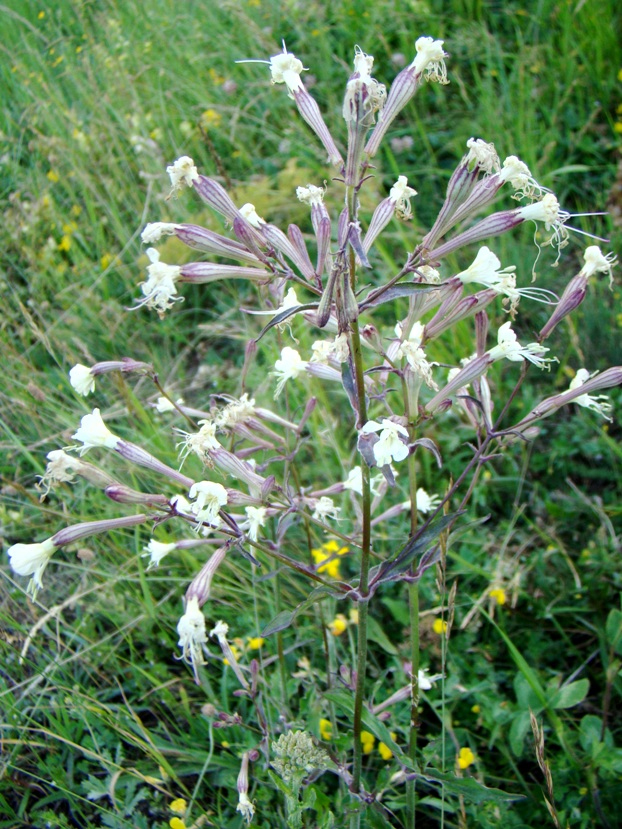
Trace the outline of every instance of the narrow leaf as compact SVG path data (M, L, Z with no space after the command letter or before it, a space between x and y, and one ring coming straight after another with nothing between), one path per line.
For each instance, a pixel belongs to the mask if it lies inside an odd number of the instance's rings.
M290 317L298 313L309 310L313 310L318 308L318 303L308 303L306 304L298 305L284 310L278 314L276 314L270 322L266 324L254 342L257 342L273 327L282 323Z

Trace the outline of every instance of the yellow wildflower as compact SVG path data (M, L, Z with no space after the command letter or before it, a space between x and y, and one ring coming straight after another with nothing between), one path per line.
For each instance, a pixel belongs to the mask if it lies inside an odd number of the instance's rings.
M170 829L186 829L185 823L178 817L174 817L169 820Z
M176 814L184 814L187 808L187 802L182 798L178 798L169 804L170 811Z
M225 740L223 740L221 744L221 747L226 749L230 747L230 745L229 741Z
M60 177L58 173L54 170L49 170L47 174L47 177L49 181L53 183L57 183L60 179Z
M378 750L383 760L388 761L393 757L393 753L389 747L383 742L380 742L378 746Z
M502 588L497 588L490 591L490 597L496 600L497 605L504 605L507 600L507 596L505 590Z
M70 212L72 216L76 217L76 218L80 216L82 212L82 208L80 205L76 204L71 207L71 208Z
M472 712L477 714L480 713L481 709L481 706L478 704L474 704L471 708L471 710Z
M265 642L265 638L261 637L251 637L248 641L248 649L253 650L258 650L263 646Z
M363 754L370 754L372 751L376 740L375 736L371 733L367 731L361 731L360 738L362 744L362 748Z
M457 760L457 764L459 768L463 770L467 768L475 762L475 756L472 751L469 747L465 747L460 749L459 754Z
M222 85L226 79L218 73L213 67L208 70L208 75L212 83L216 85Z
M64 234L61 239L57 246L60 251L67 252L71 249L71 236L68 234Z
M393 753L389 746L383 742L380 742L378 746L378 750L383 760L388 761L393 757ZM391 738L395 741L397 737L397 734L391 731Z
M447 622L439 617L434 620L432 628L434 632L439 635L445 634L447 630Z
M614 124L614 132L621 134L622 134L622 121L616 121Z
M332 724L329 719L321 718L319 722L319 727L321 739L328 741L332 738Z
M622 67L618 72L617 77L618 81L622 82Z
M330 631L334 636L338 636L342 634L346 629L348 624L346 617L342 614L337 614L335 618L327 625Z
M345 547L340 547L336 541L332 540L322 545L321 548L312 549L312 555L315 563L321 565L318 569L318 573L326 573L333 578L339 578L340 574L339 570L340 562L338 556L341 556L349 552L349 548ZM327 561L329 563L322 564Z
M204 111L201 115L199 120L202 128L207 131L212 127L219 127L222 120L222 114L211 108Z
M46 12L42 10L38 14L38 19L41 20L45 18L46 14Z
M579 794L582 796L586 795L588 792L588 788L586 787L581 787L579 790Z
M111 254L107 253L105 253L101 258L100 263L102 270L105 270L110 264L113 258Z

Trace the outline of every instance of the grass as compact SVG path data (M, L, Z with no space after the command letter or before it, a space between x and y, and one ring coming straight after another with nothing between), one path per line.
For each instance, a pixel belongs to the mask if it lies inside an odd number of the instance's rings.
M355 43L376 57L377 79L390 83L402 53L409 60L418 34L446 38L452 86L426 88L399 118L393 135L414 138L412 147L380 154L372 190L380 198L404 170L419 191L412 228L395 227L381 251L380 272L389 275L411 239L436 215L448 177L471 134L495 143L501 155L517 153L572 213L605 209L615 181L620 146L621 56L618 7L542 0L526 10L519 3L304 3L151 4L103 1L35 6L15 2L3 5L6 38L0 63L5 127L0 172L5 208L2 226L2 416L3 534L8 544L48 537L69 522L118 515L118 507L84 484L66 485L41 504L34 484L49 450L65 445L91 402L75 398L66 380L70 366L129 355L153 364L164 386L201 406L216 389L238 393L242 346L261 324L237 310L254 302L250 289L219 282L218 291L187 290L184 304L160 322L143 310L128 312L147 264L137 236L146 221L194 221L221 230L213 215L187 193L167 202L165 165L181 154L192 155L200 169L228 180L237 203L252 201L272 222L305 221L305 210L291 205L295 186L326 177L323 159L281 88L270 88L265 67L234 63L238 58L265 58L278 50L281 37L318 79L314 91L327 118L337 117ZM542 792L555 802L561 826L615 826L622 765L620 647L620 426L602 426L590 412L567 411L544 423L540 440L493 463L474 494L470 520L492 513L491 523L474 526L449 546L446 588L458 581L453 631L447 643L433 629L447 590L431 576L421 583L422 664L440 672L446 648L446 681L427 692L421 708L420 746L430 763L452 769L459 749L469 746L478 760L462 775L523 797L509 803L448 796L442 808L438 787L421 788L419 826L519 827L551 823ZM208 825L240 827L236 787L241 753L256 742L249 703L234 696L234 676L215 656L197 688L176 655L180 598L206 552L188 550L148 574L140 556L148 536L141 528L88 539L46 571L45 589L33 605L4 560L0 607L2 754L0 769L0 827L165 827L172 816L169 803L180 796L188 802L187 826L206 814ZM332 750L338 754L349 745L349 717L325 692L338 690L337 667L354 663L355 626L339 637L320 633L344 606L331 598L301 612L295 625L263 644L266 712L274 731L282 720L318 734L321 717L333 720ZM294 608L306 596L307 585L263 561L261 569L231 556L214 583L212 619L234 620L245 660L254 655L248 644L279 611ZM601 369L619 360L620 290L595 283L578 316L551 341L561 362L546 380L560 390L567 386L566 366ZM175 466L171 421L146 407L158 394L148 380L109 376L98 382L96 404L109 414L116 429ZM378 703L405 683L404 662L409 658L406 592L384 589L373 611L369 696ZM327 423L317 411L310 425L325 432L320 455L308 452L299 471L305 481L325 470L326 481L340 480L350 461L342 449L346 429L335 408ZM306 825L337 826L350 801L327 774L315 783L316 810L305 814ZM259 761L253 763L256 826L286 826L281 799ZM404 793L389 782L398 765L381 759L377 741L364 766L365 777L390 809L400 809ZM494 246L503 263L513 261L524 275L532 268L531 230ZM574 272L583 244L573 244L555 272L545 251L539 284L558 290ZM269 400L273 381L265 376L281 344L265 337L249 385ZM548 793L527 720L530 707L542 723L555 794ZM443 438L448 471L456 475L467 452L459 429ZM386 553L402 543L408 529L398 523L379 528L378 549ZM578 220L580 228L620 241L620 230L606 218ZM434 464L423 456L420 484L433 493L442 481ZM407 739L407 712L397 709L387 724L401 746ZM470 327L464 326L439 362L471 348ZM117 465L129 486L148 489L154 478ZM164 261L180 261L181 247L171 240L159 246ZM288 389L292 414L305 402L304 387ZM291 555L307 556L307 538L293 535ZM219 727L218 712L239 713L243 723ZM341 573L356 576L354 555L342 558ZM537 308L525 327L537 331L546 313ZM501 584L509 601L499 607L489 593ZM511 388L510 370L495 375L500 389ZM518 405L530 409L540 395L533 389ZM369 826L385 826L382 817L370 811ZM314 334L295 331L307 349ZM188 475L200 475L200 464L188 461ZM273 669L284 651L285 675Z

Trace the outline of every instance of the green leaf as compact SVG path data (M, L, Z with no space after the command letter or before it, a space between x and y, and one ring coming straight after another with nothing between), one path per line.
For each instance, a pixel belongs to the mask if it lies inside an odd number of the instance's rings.
M433 770L427 770L422 774L416 773L415 779L421 780L434 786L442 787L444 793L462 797L471 802L477 804L489 801L506 802L522 799L522 795L504 792L498 789L486 787L475 779L470 777L459 778L452 774Z
M375 307L404 297L413 295L415 293L424 293L438 290L438 286L431 286L425 283L402 283L393 286L380 295L377 299L371 299L365 298L360 304L360 310L362 311L368 308ZM373 288L368 297L378 289Z
M393 655L398 654L398 650L389 639L375 618L368 616L368 639L376 643L386 652Z
M340 594L335 594L329 588L321 586L313 590L309 596L294 609L282 611L267 624L260 634L263 638L286 629L292 624L297 615L324 598L334 595L342 595Z
M561 687L553 697L550 703L554 708L561 708L563 709L572 707L578 704L584 700L589 690L589 679L581 679Z
M464 797L475 804L491 800L499 802L515 800L521 796L485 787L473 778L457 778L451 773L444 773L427 767L424 773L414 772L415 778L436 786L441 786L446 793ZM373 733L375 737L390 748L398 762L413 772L415 768L414 762L395 742L385 724L379 720L368 710L364 708L362 714L362 721L365 729ZM354 710L354 701L352 695L344 690L339 689L326 692L323 696L333 702L353 718Z
M509 733L509 740L512 751L516 757L521 757L523 752L523 746L525 737L530 729L530 715L528 710L521 711L513 718Z
M424 553L435 542L442 531L462 513L460 512L441 516L433 521L424 529L411 537L395 558L380 565L370 582L377 583L391 580L396 576L404 572L418 555Z
M545 706L541 702L538 696L523 674L519 672L515 675L513 683L516 696L519 708L525 711L531 710L536 714L540 713Z
M594 715L586 715L581 719L580 728L580 739L581 745L585 752L589 752L591 748L601 742L602 724L602 719Z
M390 732L386 725L375 717L368 709L364 708L362 714L362 721L365 729L371 732L379 741L383 742L390 748L394 755L401 763L409 768L414 768L413 761L406 755L392 737ZM343 689L336 689L328 691L324 694L325 698L339 706L342 710L348 713L353 720L354 713L354 702L353 697L350 693Z
M294 306L285 310L274 316L270 322L266 324L254 342L257 342L273 327L282 323L295 314L308 310L317 309L319 304L316 302Z
M617 653L622 654L622 611L614 608L610 612L607 618L606 627L606 634L608 643Z

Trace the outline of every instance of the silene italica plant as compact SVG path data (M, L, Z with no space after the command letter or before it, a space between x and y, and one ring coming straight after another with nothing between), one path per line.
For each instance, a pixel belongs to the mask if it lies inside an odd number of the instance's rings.
M451 530L459 527L479 475L489 459L537 436L539 421L574 403L611 418L611 405L601 391L622 383L622 365L597 373L578 366L567 390L545 397L517 421L511 407L533 369L546 370L556 358L547 341L562 319L579 306L596 274L611 276L614 256L588 245L581 268L559 297L539 286L512 265L503 265L486 242L527 223L535 224L539 247L553 245L559 257L569 240L570 216L516 155L501 162L493 145L472 137L448 182L443 204L428 233L412 241L402 264L387 276L374 249L390 222L409 220L416 191L401 174L365 224L360 217L360 196L374 172L373 162L396 117L427 81L447 85L444 42L421 36L414 60L399 73L388 91L372 76L373 58L357 48L342 106L344 126L332 132L303 81L303 63L285 48L267 61L273 84L282 85L326 153L331 167L329 184L301 182L295 194L310 210L311 235L292 222L284 229L261 218L252 204L236 205L221 183L200 173L190 156L180 157L167 168L174 196L187 186L225 221L223 234L191 223L148 223L142 232L149 264L133 314L175 313L186 283L211 286L222 280L247 280L255 285L259 309L269 320L246 347L237 396L216 394L199 409L167 395L151 365L128 357L71 369L70 383L79 395L90 395L103 374L116 371L151 376L160 393L155 409L179 416L180 469L165 464L139 445L110 431L98 407L82 418L70 448L51 451L41 485L46 493L58 483L83 478L133 514L62 527L52 538L12 545L8 552L14 572L31 578L27 589L33 599L44 586L44 570L62 548L90 535L143 524L154 536L144 543L150 569L179 550L213 548L186 589L178 630L180 654L198 684L203 684L211 640L220 650L255 715L248 725L238 781L238 811L248 822L271 819L273 790L285 795L288 825L298 826L315 801L303 792L323 775L336 775L341 791L350 793L350 826L360 826L370 808L394 825L414 826L417 789L430 783L450 795L489 792L480 784L453 786L477 758L469 747L456 748L455 762L428 763L418 731L419 696L442 676L429 677L420 665L419 584L428 569L443 566ZM353 661L344 652L340 669L329 677L321 726L269 710L264 695L270 669L285 671L283 651L269 666L229 641L229 622L217 621L208 601L219 567L230 557L244 558L251 568L268 562L308 584L307 599L299 608L282 610L261 635L278 635L293 623L296 611L328 599L345 611L325 624L324 636L353 635ZM367 699L368 634L378 592L403 582L408 595L410 652L407 686L391 689L383 703ZM470 429L470 456L459 474L448 475L432 495L417 482L423 452L443 470L442 435L460 424ZM273 399L263 400L247 385L265 334L290 339L273 365ZM153 492L138 492L116 478L113 459L103 468L84 459L105 450L151 472L160 482ZM318 466L296 461L327 440L321 424L338 418L340 480ZM520 341L513 324L532 300L550 305L551 315L531 342ZM199 253L197 260L180 265L164 263L155 244L170 235ZM363 775L363 759L377 741L394 771L383 779L384 797L372 775ZM447 362L455 325L470 319L473 345ZM499 399L494 364L510 360L517 375L508 399ZM385 723L388 711L403 704L403 745ZM197 480L180 470L190 454L202 460L204 473ZM447 638L454 614L450 594L446 616L437 619L433 630ZM508 319L492 332L488 312L499 301ZM344 555L356 560L357 578L343 579L339 565ZM299 352L296 331L316 332L310 353ZM401 544L393 547L389 522L408 527ZM446 263L458 251L471 263L457 272ZM305 388L306 403L289 407L289 396ZM165 542L157 538L162 524L179 539ZM505 194L519 202L500 211L495 206ZM308 557L297 553L301 534L309 540ZM311 672L309 659L301 659L297 676Z

